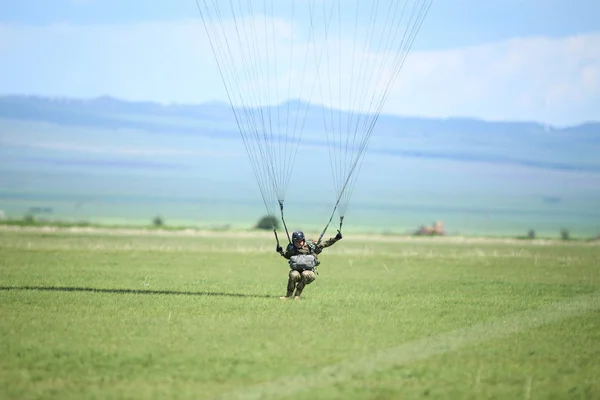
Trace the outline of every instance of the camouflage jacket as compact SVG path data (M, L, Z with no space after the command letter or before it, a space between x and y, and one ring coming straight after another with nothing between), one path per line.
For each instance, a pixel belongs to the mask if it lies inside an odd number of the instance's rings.
M310 239L306 239L304 245L300 248L296 248L293 243L288 244L286 249L280 253L283 257L289 260L292 256L300 254L313 254L317 259L317 255L322 252L323 249L332 245L339 240L334 237L322 242L317 245L314 241Z

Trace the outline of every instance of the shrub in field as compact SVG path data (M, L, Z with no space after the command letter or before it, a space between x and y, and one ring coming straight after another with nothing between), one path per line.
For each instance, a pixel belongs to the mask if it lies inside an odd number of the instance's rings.
M153 225L157 227L160 227L164 225L164 220L159 216L155 216L153 220Z
M566 228L562 228L560 232L561 234L561 239L564 240L568 240L570 239L570 235L568 230Z
M280 227L278 219L273 216L269 215L265 216L263 216L258 222L255 227L257 229L271 230L274 226L277 230Z

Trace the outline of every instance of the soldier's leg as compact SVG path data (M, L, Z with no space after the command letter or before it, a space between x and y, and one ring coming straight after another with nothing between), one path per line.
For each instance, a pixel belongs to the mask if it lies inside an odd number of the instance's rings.
M310 271L306 270L302 272L301 276L301 280L296 287L295 298L299 298L300 297L305 286L313 282L316 278L314 271Z
M297 284L302 280L301 274L299 271L291 270L290 269L287 287L286 296L281 297L281 299L291 298L293 294Z

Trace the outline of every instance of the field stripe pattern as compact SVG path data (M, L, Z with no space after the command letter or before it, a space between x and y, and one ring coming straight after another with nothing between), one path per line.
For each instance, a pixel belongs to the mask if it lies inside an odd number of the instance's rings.
M364 375L383 370L399 365L454 351L467 346L499 338L590 312L600 310L600 290L592 294L577 296L566 300L553 303L539 309L523 311L504 318L496 319L464 328L410 342L378 352L372 356L349 360L331 365L310 374L287 377L219 396L214 400L239 400L272 399L288 396L307 390L349 380L358 375Z

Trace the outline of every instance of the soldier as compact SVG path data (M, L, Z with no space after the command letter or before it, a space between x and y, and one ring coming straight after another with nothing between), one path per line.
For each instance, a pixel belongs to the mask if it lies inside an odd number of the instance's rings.
M292 233L292 241L284 251L281 246L277 246L276 251L289 261L290 269L286 296L279 297L282 299L287 299L291 298L295 291L294 299L299 299L305 286L311 283L316 279L315 269L320 263L316 255L321 253L323 249L332 245L343 238L339 229L336 236L331 238L324 242L317 244L312 240L305 240L305 235L300 229Z

